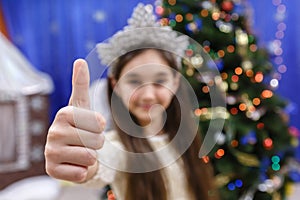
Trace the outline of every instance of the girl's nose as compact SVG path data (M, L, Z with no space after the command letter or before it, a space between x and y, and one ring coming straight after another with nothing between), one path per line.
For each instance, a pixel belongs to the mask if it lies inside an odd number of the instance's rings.
M144 85L143 85L140 91L143 97L143 98L148 99L153 99L155 96L155 88L153 84L149 83L148 83Z

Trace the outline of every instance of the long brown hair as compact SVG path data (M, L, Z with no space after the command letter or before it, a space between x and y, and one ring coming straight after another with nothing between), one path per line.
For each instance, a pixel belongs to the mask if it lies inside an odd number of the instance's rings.
M189 191L186 192L193 194L194 198L204 200L217 199L217 195L212 195L209 193L215 193L213 174L212 168L209 163L205 163L203 160L198 158L198 154L201 143L199 134L197 134L190 146L183 154L181 158L184 164L184 169L187 180ZM143 173L126 173L128 178L127 181L126 195L124 198L127 200L137 199L154 200L166 200L168 195L161 171L161 170L154 171ZM177 133L180 125L184 131L184 135L193 134L191 130L196 126L195 121L192 117L189 109L180 109L179 101L176 97L179 92L180 96L187 107L190 106L188 95L182 85L181 83L177 92L166 111L167 115L166 123L164 125L164 131L169 135L169 139L172 140ZM127 150L136 153L141 153L152 152L153 150L149 143L146 139L134 137L124 132L117 124L121 126L125 126L127 130L142 133L142 129L137 126L131 127L125 122L122 122L122 116L117 113L112 113L116 128L122 142ZM128 53L120 57L114 64L114 72L113 76L117 81L120 77L120 75L123 68L131 59L145 51L145 49L139 49ZM176 64L175 60L172 54L168 52L160 50L156 50L159 52L163 59L167 61L168 65L174 69L178 70ZM149 158L145 157L145 162L141 163L137 163L133 160L128 160L127 166L142 165L151 165L151 162L158 162L157 158ZM108 95L110 104L113 93L113 89L110 81L108 84ZM125 106L119 98L119 103L112 106L119 106L114 111L126 110ZM183 144L187 144L184 141L180 141L175 144L175 149L180 148ZM136 118L132 115L133 121L138 124Z

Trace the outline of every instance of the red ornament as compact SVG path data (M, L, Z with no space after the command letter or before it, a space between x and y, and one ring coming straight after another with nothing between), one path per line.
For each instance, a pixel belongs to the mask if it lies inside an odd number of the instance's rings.
M267 150L272 149L273 145L273 140L271 138L267 138L263 141L263 145Z
M185 56L191 57L194 53L195 52L191 49L187 49L185 53L187 55Z
M228 0L226 2L226 0L222 2L221 6L222 10L227 11L225 12L229 12L233 10L232 9L234 8L234 5L232 1L228 1Z

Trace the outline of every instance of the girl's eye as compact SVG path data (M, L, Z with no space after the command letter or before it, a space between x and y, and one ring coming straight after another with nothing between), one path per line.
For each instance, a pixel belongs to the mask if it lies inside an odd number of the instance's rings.
M168 81L164 79L159 79L161 80L157 80L153 83L156 85L160 86L166 83Z
M128 83L131 85L137 85L141 84L141 81L137 80L128 80Z

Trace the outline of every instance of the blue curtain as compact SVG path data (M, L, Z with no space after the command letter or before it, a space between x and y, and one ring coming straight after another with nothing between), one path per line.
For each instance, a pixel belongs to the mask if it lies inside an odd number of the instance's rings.
M291 127L296 127L299 131L300 127L300 95L298 94L300 91L300 58L299 54L300 50L300 14L299 10L300 6L300 1L277 0L269 1L262 1L250 0L250 3L253 9L253 23L254 33L259 39L261 46L269 47L271 52L278 47L282 49L282 54L273 55L273 62L276 69L274 70L281 71L283 66L286 66L286 72L281 74L281 78L277 92L280 95L289 101L286 111L290 118L290 123ZM300 161L300 146L298 146L298 150L295 152L297 157Z
M14 44L16 44L34 66L40 70L49 74L53 78L55 86L55 91L51 96L51 120L59 108L67 104L71 89L71 78L72 64L75 59L81 57L85 57L95 44L106 39L126 24L127 19L138 2L155 4L155 0L132 0L128 1L122 0L50 0L0 0L6 20L9 33ZM279 56L283 60L274 66L279 70L283 70L282 65L286 66L287 70L285 73L281 73L281 78L278 93L290 101L287 111L291 118L291 125L298 127L300 130L300 112L299 114L300 95L296 94L300 91L300 56L298 56L300 48L300 38L298 35L300 32L300 13L297 8L300 8L300 1L277 0L265 1L247 0L253 9L253 32L258 38L261 45L273 48L270 44L275 41L281 41L282 55L274 56L274 60ZM283 38L281 33L276 35L279 29L285 34Z
M300 6L300 1L277 0L265 1L249 0L250 4L253 9L253 23L254 33L259 39L259 44L269 48L271 51L281 46L282 54L274 55L273 59L275 70L280 71L285 70L281 66L286 66L286 72L281 74L281 78L277 92L290 102L286 110L290 117L291 122L291 126L294 126L300 129L300 87L300 36L299 38L300 30L300 14L299 10Z
M13 43L19 48L33 65L39 70L47 73L52 77L55 87L55 92L50 96L51 108L51 121L58 109L67 104L71 90L71 85L72 63L77 58L84 58L93 49L95 44L104 40L123 27L126 23L131 14L133 8L140 2L154 4L155 0L132 0L128 1L122 0L84 0L8 0L0 0L3 12L5 17L7 28Z

